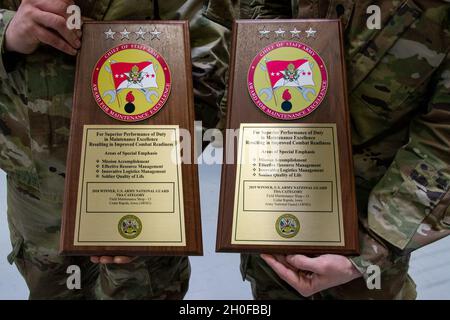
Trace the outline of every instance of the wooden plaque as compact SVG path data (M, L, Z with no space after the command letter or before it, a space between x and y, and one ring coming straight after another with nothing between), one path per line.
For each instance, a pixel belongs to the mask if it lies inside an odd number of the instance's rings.
M225 140L221 187L216 251L223 252L324 254L329 253L352 255L358 252L358 225L355 196L349 116L342 42L342 28L339 20L241 20L235 22L233 29L232 50L228 97L228 110L227 129L239 129L239 133L232 135L228 132ZM228 164L230 159L234 159L233 164Z
M123 255L130 256L153 255L202 255L202 244L197 167L193 155L186 161L181 161L180 131L184 129L194 136L194 109L188 23L184 21L119 21L115 22L88 22L83 25L82 49L78 55L68 156L61 235L61 255ZM186 148L194 150L194 138Z

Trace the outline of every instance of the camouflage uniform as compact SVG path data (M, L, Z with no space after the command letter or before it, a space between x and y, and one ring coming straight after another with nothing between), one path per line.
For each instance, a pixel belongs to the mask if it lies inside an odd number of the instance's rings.
M2 60L0 64L0 168L7 172L8 204L8 217L13 251L9 256L9 262L15 263L27 282L31 299L64 299L68 298L93 299L181 299L187 291L190 272L188 257L161 257L139 258L127 265L97 265L90 263L88 257L63 257L58 254L67 147L69 133L74 77L75 59L49 47L41 46L35 53L25 56L12 55L3 51L5 30L20 2L12 0L0 1L0 45L2 49ZM218 106L224 91L224 74L227 67L228 53L225 42L228 29L202 16L204 0L168 0L164 1L140 0L87 0L76 2L81 6L82 14L96 20L141 19L189 19L191 24L191 37L196 109L198 118L202 118L206 126L214 126L220 117ZM81 266L82 290L70 290L66 289L67 265L75 264Z
M367 278L366 269L371 263L382 267L381 290L368 290L363 278L317 294L312 298L413 299L417 296L414 283L407 274L410 252L450 234L450 58L449 54L450 36L450 5L448 1L432 0L399 1L383 0L378 1L366 0L359 1L347 0L241 0L240 18L341 18L345 26L345 48L351 117L355 175L360 226L361 255L350 259ZM254 297L261 299L271 298L302 299L299 294L279 278L257 255L243 255L241 266L243 276L252 283ZM382 17L381 30L369 30L366 26L367 17L366 8L373 4L380 5Z

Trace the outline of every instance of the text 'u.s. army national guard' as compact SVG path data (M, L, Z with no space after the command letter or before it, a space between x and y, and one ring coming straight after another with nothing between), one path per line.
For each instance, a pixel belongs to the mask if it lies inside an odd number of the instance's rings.
M415 285L407 274L410 252L450 234L450 59L449 55L450 35L450 5L449 1L429 0L402 1L382 0L378 1L328 0L311 1L295 0L241 0L240 18L341 18L345 27L345 45L354 158L360 225L361 255L350 259L341 256L327 255L311 258L300 255L282 257L243 255L241 267L243 276L252 283L253 293L257 299L274 298L296 299L312 295L316 298L384 298L410 299L416 296ZM366 12L369 5L376 5L380 10L380 28L369 29L366 24L369 16ZM365 281L378 266L381 270L380 285L368 286Z
M61 214L64 189L65 169L75 71L75 60L73 56L79 47L80 32L68 30L66 26L66 8L75 1L67 0L42 1L38 0L1 0L0 5L0 42L2 53L0 65L0 166L7 174L8 196L8 218L13 248L8 260L16 264L25 279L30 290L30 298L47 299L87 298L98 299L171 299L182 298L187 290L190 272L189 263L187 257L159 257L130 259L125 257L92 257L92 262L87 258L72 258L58 256ZM204 125L214 127L220 117L219 104L223 94L228 55L225 41L228 31L223 20L215 22L204 17L204 0L165 0L87 0L74 2L80 6L82 16L96 20L189 19L190 26L196 109L198 118L202 118ZM81 290L69 290L66 285L67 267L75 264L81 268Z

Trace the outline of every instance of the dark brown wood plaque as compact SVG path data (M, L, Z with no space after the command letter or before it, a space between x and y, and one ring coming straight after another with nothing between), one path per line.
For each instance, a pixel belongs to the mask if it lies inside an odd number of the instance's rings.
M188 21L119 21L115 22L88 22L83 25L82 48L78 55L67 167L61 237L61 255L125 255L130 256L153 255L202 255L202 239L197 166L192 152L190 164L184 162L179 166L165 166L159 153L167 155L167 140L174 136L173 144L179 144L176 126L189 131L194 137L194 109ZM122 114L143 114L141 121L122 121L110 116L108 109L100 108L98 101L117 101ZM142 100L153 104L154 114L147 118L148 114L137 108L145 107ZM96 136L108 135L107 153ZM104 91L107 85L114 86L113 94L108 96ZM117 140L110 137L118 133L123 144L116 144ZM177 222L158 225L155 219ZM122 50L129 50L126 57L114 54ZM95 97L95 77L98 81L99 96ZM173 228L173 239L166 234ZM120 82L120 76L128 78L127 82ZM127 170L120 164L126 159ZM194 138L189 148L194 151ZM169 175L177 180L165 180ZM92 231L83 233L85 229L92 227ZM102 58L106 66L102 70ZM174 218L178 209L179 217ZM98 70L98 78L93 75ZM90 161L98 156L97 161ZM154 101L162 102L161 106ZM87 174L92 171L94 176ZM153 165L159 166L156 170Z
M231 159L228 153L234 152L234 164L223 163L222 174L216 251L222 252L323 254L328 253L350 255L358 253L358 224L356 207L345 69L342 42L342 27L339 20L237 20L233 27L232 47L228 99L227 129L240 129L242 144L236 136L225 136L224 159ZM275 163L262 157L249 146L265 142L264 153L269 147L267 141L280 144L279 151L289 154L303 149L305 156L293 156L292 171L286 170L281 161ZM308 168L307 163L319 170L304 173L295 167ZM275 137L280 140L289 139L290 146L281 146L284 142L276 142ZM272 172L288 172L281 178ZM304 139L309 133L311 142ZM318 156L309 156L307 152L312 152Z

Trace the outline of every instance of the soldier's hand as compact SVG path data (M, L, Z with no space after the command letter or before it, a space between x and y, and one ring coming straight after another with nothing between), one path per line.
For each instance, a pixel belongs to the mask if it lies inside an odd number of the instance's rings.
M96 264L100 263L101 264L127 264L131 262L136 259L136 257L120 256L91 256L90 259L91 262Z
M75 3L71 0L22 0L21 4L7 28L5 35L5 50L12 52L16 52L24 54L30 54L34 52L41 43L49 45L70 55L76 55L77 51L81 44L80 40L81 34L81 30L69 30L66 25L66 11L68 6Z
M362 275L353 265L347 257L339 255L323 255L315 258L311 258L302 255L274 256L262 254L261 256L266 262L278 275L278 276L289 284L303 296L307 297L324 290L340 285L344 284L362 276Z

